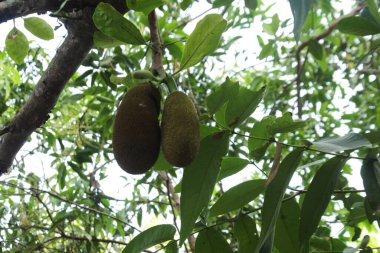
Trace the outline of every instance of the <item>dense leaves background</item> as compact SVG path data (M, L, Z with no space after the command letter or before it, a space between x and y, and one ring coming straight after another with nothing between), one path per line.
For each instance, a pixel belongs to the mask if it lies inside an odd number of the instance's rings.
M376 1L290 1L285 5L294 16L285 17L275 3L260 1L206 1L126 1L131 10L124 17L109 4L99 4L93 17L97 30L94 35L95 45L76 74L71 78L45 124L37 129L16 159L12 173L0 178L0 239L3 252L179 252L356 252L376 252L379 248L380 195L379 136L380 115L379 52L380 15ZM157 12L159 31L164 49L163 65L168 77L160 83L163 95L167 95L174 83L196 101L201 117L201 148L197 159L187 168L175 168L169 165L161 155L154 168L143 176L128 175L115 165L111 146L112 126L116 108L126 90L139 81L133 78L134 71L150 68L153 56L147 16L154 8ZM5 127L22 107L51 58L44 49L27 41L53 38L54 30L43 18L29 17L24 19L24 27L32 33L27 35L19 25L10 30L0 54L0 124ZM206 7L198 17L192 13ZM255 41L246 41L251 32Z

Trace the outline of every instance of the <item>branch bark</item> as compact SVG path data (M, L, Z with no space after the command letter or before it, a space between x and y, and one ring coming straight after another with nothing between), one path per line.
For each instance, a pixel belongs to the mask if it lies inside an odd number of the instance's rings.
M64 21L68 34L65 40L58 50L45 72L38 82L33 92L23 107L8 126L9 131L4 135L0 144L0 175L8 172L16 155L33 131L45 123L49 117L48 115L55 105L59 96L68 80L75 72L92 47L94 27L92 20L93 9L87 8L83 10L82 20L68 20Z
M0 23L2 23L12 19L24 16L35 13L42 14L48 12L53 12L59 10L61 6L65 0L2 0L0 3ZM123 13L127 11L125 1L121 0L76 0L74 1L67 1L63 6L62 10L68 12L75 10L79 10L83 9L87 7L95 7L98 3L103 2L107 2L111 4L118 10Z

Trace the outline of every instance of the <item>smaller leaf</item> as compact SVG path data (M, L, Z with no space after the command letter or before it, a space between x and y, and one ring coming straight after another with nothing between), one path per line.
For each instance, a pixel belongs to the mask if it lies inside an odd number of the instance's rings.
M278 133L286 133L293 132L296 130L305 126L305 121L294 121L292 118L292 114L288 112L283 114L281 118L276 118L274 122L270 125L268 127L269 131L273 134Z
M24 27L30 32L37 37L44 40L50 40L54 38L54 32L52 27L44 20L40 18L36 17L30 17L24 19Z
M258 0L245 0L245 6L250 9L253 10L255 10L257 8L258 4Z
M227 21L223 19L222 15L216 14L207 14L202 20L198 22L194 30L189 37L186 43L183 55L180 66L180 70L188 68L200 62L205 56L210 54L214 52L218 46L220 40L223 32L225 31L227 25Z
M210 210L209 216L211 217L223 214L242 207L258 197L258 195L264 191L265 187L266 180L251 180L242 183L233 187L224 193L217 201Z
M13 60L18 64L22 64L24 59L26 56L29 50L29 45L28 41L26 37L21 31L16 28L13 28L8 34L6 38L5 45L5 49L12 60Z
M317 172L314 177L305 196L301 210L299 235L301 250L307 247L309 241L312 235L317 228L323 214L329 203L335 187L339 174L347 159L340 157L333 157L321 166L321 167Z
M164 250L165 252L166 253L178 253L179 251L176 241L173 241L169 242L167 246L166 246Z
M379 211L380 213L380 168L379 164L376 160L368 159L363 161L363 164L361 170L361 175L368 203L373 211Z
M341 137L333 137L322 139L313 143L318 150L326 152L338 152L346 150L355 149L357 149L361 147L369 146L372 144L363 135L355 133L350 133L346 135Z
M358 16L354 16L352 17L348 17L344 18L338 22L337 27L337 28L340 32L345 33L361 36L372 35L380 33L380 26L367 19L363 17Z
M174 235L176 230L172 225L165 224L161 225L158 225L150 228L144 231L139 234L129 242L127 246L124 248L123 253L139 253L155 245L169 240L173 240Z
M258 242L258 233L256 228L256 224L252 218L247 215L241 215L235 223L233 232L238 242L238 253L249 253L254 252L256 246Z
M198 235L195 245L195 253L208 253L212 252L225 253L233 253L233 252L230 246L225 239L221 234L221 233L213 228L209 228L201 231Z
M232 128L238 126L248 118L256 109L263 97L265 90L265 86L258 91L252 91L246 88L241 87L236 97L228 102L225 114L225 122L228 126Z
M234 174L235 174L245 168L249 163L249 161L248 160L237 157L226 157L222 160L220 173L218 177L218 181L219 181Z
M233 0L215 0L212 4L212 6L213 8L217 8L225 6L230 6L232 4Z
M99 48L112 48L124 44L123 42L119 41L108 36L99 31L95 31L93 39L94 41L94 45Z
M140 11L147 15L153 10L163 4L163 1L161 0L127 0L127 7L132 10L136 11Z
M256 160L260 160L263 155L264 155L266 150L269 145L269 141L267 141L273 136L269 131L269 126L273 124L276 118L273 116L268 116L264 118L259 122L256 122L252 128L251 127L250 134L251 138L249 138L248 143L249 154L252 158Z
M366 0L369 11L374 19L379 26L380 24L380 15L378 9L379 8L378 3L376 0Z
M221 108L228 101L236 96L239 90L239 82L234 82L229 79L229 77L227 77L224 83L219 86L215 91L208 96L206 100L207 104L207 107L210 114L213 114Z
M138 45L142 45L146 43L138 28L134 24L123 17L112 5L106 3L100 2L97 6L93 15L93 20L96 27L98 29L103 33L108 36L119 41L129 44Z
M308 47L310 52L313 56L314 58L318 60L322 60L324 56L324 49L317 41L313 40L312 40Z

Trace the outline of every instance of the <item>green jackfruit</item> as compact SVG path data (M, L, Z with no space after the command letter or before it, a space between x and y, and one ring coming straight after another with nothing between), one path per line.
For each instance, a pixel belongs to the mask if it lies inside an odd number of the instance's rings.
M160 110L160 94L158 89L147 83L142 83L128 90L117 110L113 130L112 142L114 155L117 162L122 169L131 174L140 174L144 173L150 169L156 161L158 157L160 146L160 128L158 118Z
M175 91L168 96L165 102L163 111L161 128L162 144L162 148L165 159L174 166L181 167L189 165L197 155L200 143L200 135L198 114L194 104L187 95L179 91Z

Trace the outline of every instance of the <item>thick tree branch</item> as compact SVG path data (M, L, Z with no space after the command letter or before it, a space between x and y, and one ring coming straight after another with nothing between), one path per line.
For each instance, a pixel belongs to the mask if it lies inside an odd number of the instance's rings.
M88 8L83 10L82 20L68 20L64 21L66 27L68 31L68 35L63 43L59 48L55 56L38 82L33 92L26 103L21 110L15 117L9 125L9 132L4 135L0 145L0 175L7 172L12 164L15 156L32 132L46 122L48 115L55 105L59 96L68 80L75 72L92 47L93 43L93 37L94 27L92 21L92 10Z
M87 7L94 7L100 2L107 2L113 5L117 9L121 12L126 12L126 8L125 1L121 0L79 0L71 1L59 0L0 0L0 23L5 22L12 19L24 16L31 14L36 13L40 14L48 12L54 12L58 10L62 7L62 10L68 12L75 10L81 10Z

